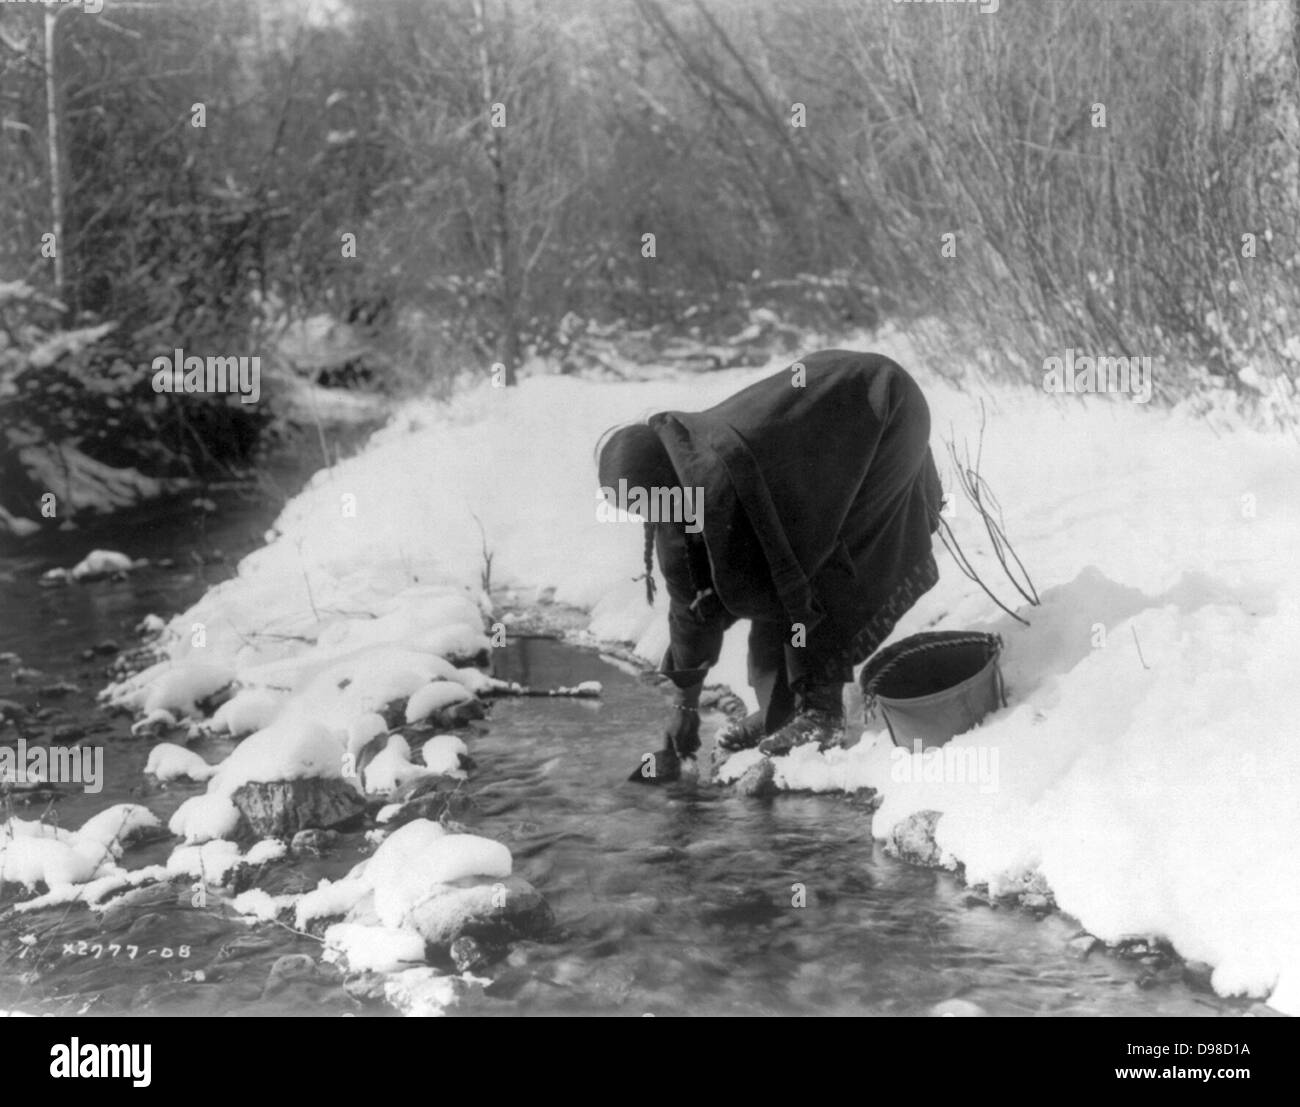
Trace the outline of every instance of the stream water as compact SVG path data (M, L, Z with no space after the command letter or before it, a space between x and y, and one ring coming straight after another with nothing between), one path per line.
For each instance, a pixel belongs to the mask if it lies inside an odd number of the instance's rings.
M1163 970L1099 953L1080 962L1066 948L1077 927L1070 919L978 905L954 876L904 865L885 856L872 838L868 804L861 798L815 794L753 799L689 782L654 789L624 781L643 751L655 748L665 702L660 691L600 656L550 640L517 640L496 655L497 673L541 687L598 679L605 685L601 701L529 699L498 701L466 737L478 767L470 780L474 801L463 821L510 846L519 872L547 897L559 921L551 940L522 943L488 973L493 984L461 1008L466 1014L921 1014L942 1000L965 998L993 1015L1200 1015L1237 1014L1242 1005L1219 999L1176 965ZM142 775L152 740L132 738L127 719L105 715L93 704L112 645L133 646L132 627L149 611L167 616L190 604L258 543L276 508L261 497L227 494L214 513L177 508L131 526L73 535L0 561L0 647L40 674L15 682L15 664L0 664L0 695L33 711L25 723L0 727L0 741L89 741L105 746L105 788L98 796L72 792L49 806L48 816L71 828L112 802L143 802L165 820L198 786L161 786ZM243 923L214 892L199 909L187 884L177 883L133 891L101 912L75 906L14 915L21 889L0 888L0 1009L86 1014L382 1014L357 1002L328 966L297 976L270 971L284 954L320 955L320 943L277 925ZM256 882L269 892L304 891L343 874L370 850L358 832L321 859L273 862ZM94 546L154 560L129 578L47 589L36 586L42 570L71 565ZM128 852L131 868L164 861L173 842ZM212 741L198 750L213 762L229 748ZM20 818L38 818L48 805L15 806ZM52 694L41 691L62 681L79 690Z

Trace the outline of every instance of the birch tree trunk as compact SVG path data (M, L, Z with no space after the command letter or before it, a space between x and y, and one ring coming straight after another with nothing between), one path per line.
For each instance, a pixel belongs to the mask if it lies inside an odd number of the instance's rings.
M492 173L492 228L491 232L493 265L498 299L500 334L497 346L497 356L504 366L504 382L506 386L515 385L520 354L520 343L518 330L519 286L514 242L511 232L510 191L504 126L493 126L494 84L493 63L484 0L471 0L478 47L482 102L485 129L484 150Z
M64 271L64 203L58 83L55 62L55 37L58 19L64 9L57 9L48 4L44 11L44 67L47 125L48 160L49 164L52 231L54 238L54 290L56 298L65 304Z

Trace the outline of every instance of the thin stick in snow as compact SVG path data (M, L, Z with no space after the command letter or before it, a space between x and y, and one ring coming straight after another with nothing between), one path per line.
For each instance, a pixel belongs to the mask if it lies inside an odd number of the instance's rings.
M1130 627L1134 640L1138 655L1144 669L1150 670L1150 666L1146 663L1142 653L1135 626L1131 624Z
M470 510L471 515L479 529L481 537L482 553L484 563L481 572L481 589L487 596L491 597L491 575L493 556L487 542L485 528L476 513Z
M300 557L301 569L310 605L317 624L321 622L319 612L314 601L314 597L305 564L302 560L302 539L299 539L296 545Z

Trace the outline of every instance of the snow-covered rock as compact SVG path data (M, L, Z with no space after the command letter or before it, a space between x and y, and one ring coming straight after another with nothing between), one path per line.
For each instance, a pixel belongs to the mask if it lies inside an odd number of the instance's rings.
M302 931L317 920L346 915L358 902L371 893L371 884L362 878L349 878L333 882L323 880L316 889L301 896L296 905L296 927Z
M210 784L210 790L230 795L243 784L277 782L311 778L336 779L343 776L345 746L341 733L313 720L289 715L244 739L219 767Z
M261 864L287 857L289 850L285 842L273 837L264 837L249 848L244 858L245 862L252 865Z
M71 571L71 575L74 580L86 580L121 572L128 572L141 563L118 551L94 550L79 562Z
M22 836L10 838L0 835L0 885L7 883L20 884L30 889L42 883L50 888L88 882L105 868L109 860L109 850L102 846L87 847L77 843L70 843L51 836Z
M462 758L468 756L468 748L464 741L455 735L439 734L429 739L421 749L421 757L426 767L436 774L453 775L458 774L463 776Z
M133 560L128 556L117 551L103 550L94 550L69 570L58 568L49 570L43 574L43 579L49 581L65 580L90 581L115 574L129 572L147 564L146 560Z
M201 844L178 846L167 859L166 868L171 875L187 876L203 880L210 885L222 885L234 870L244 862L238 847L234 842L223 840L214 840Z
M386 796L404 784L431 774L427 768L413 764L410 759L410 746L401 735L395 734L388 737L384 750L366 764L362 772L366 794Z
M554 921L550 908L534 887L522 878L512 876L498 881L479 883L469 887L450 887L419 899L408 908L404 916L406 926L420 934L429 944L448 945L463 936L470 936L493 945L499 945L525 937L537 937L546 932Z
M918 811L898 822L891 828L885 848L887 852L909 863L929 867L939 867L944 864L945 854L935 842L936 826L941 817L941 813L933 810Z
M508 848L499 842L470 834L449 834L438 824L416 820L398 829L383 842L367 866L366 876L375 892L375 910L381 922L389 926L404 926L408 910L440 887L469 876L503 878L511 874L512 860Z
M299 897L293 895L273 896L262 890L254 888L243 892L230 901L232 909L242 916L260 921L273 921L284 911L294 906Z
M210 792L205 794L191 797L179 806L169 820L168 827L171 833L191 843L198 843L235 835L240 822L240 812L228 795Z
M78 841L98 843L117 854L141 837L162 829L162 823L152 811L138 804L118 804L106 808L90 818L76 831Z
M240 785L230 798L252 833L265 838L289 838L305 829L329 829L350 822L365 810L365 802L352 785L343 780L310 777L266 782L253 781Z
M164 660L144 670L117 686L111 686L104 697L114 705L127 707L145 714L158 711L166 711L175 716L200 716L198 704L231 684L233 672L230 666L218 663L196 662L179 665Z
M409 929L339 923L328 928L325 933L325 959L332 961L341 961L350 972L394 972L425 963L425 941L419 934Z
M182 746L171 743L161 743L151 749L144 771L162 781L182 779L198 782L204 782L211 778L217 770L215 766L209 764L198 754Z
M453 681L443 681L439 680L423 685L414 692L408 701L405 712L405 720L407 724L417 723L445 709L472 699L473 695L463 684Z

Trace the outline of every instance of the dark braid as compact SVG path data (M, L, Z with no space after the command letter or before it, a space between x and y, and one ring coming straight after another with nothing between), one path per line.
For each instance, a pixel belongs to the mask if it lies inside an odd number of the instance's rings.
M646 521L644 525L645 531L644 558L647 605L654 606L656 593L656 587L653 574L654 564L655 531L653 522Z

